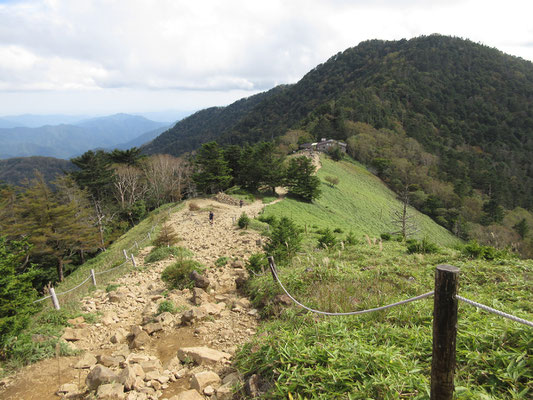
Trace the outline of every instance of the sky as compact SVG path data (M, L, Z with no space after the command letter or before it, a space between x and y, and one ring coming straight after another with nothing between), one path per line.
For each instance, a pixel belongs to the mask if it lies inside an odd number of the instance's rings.
M397 40L436 33L469 39L531 61L533 57L533 0L160 0L0 0L0 116L23 114L65 114L106 115L119 112L134 113L172 110L191 111L213 106L223 106L280 84L295 83L306 73L335 54L368 39Z

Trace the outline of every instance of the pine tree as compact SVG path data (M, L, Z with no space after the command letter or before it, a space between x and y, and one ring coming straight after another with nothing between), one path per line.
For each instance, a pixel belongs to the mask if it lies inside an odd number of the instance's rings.
M219 145L213 141L202 145L202 146L198 151L195 162L198 171L193 175L193 179L200 191L206 193L215 193L219 191L227 189L232 179L227 161L224 159L223 152Z
M320 186L320 181L318 177L314 175L315 169L310 159L304 156L303 156L290 159L288 167L286 171L285 185L288 187L289 194L309 202L319 197L321 193Z

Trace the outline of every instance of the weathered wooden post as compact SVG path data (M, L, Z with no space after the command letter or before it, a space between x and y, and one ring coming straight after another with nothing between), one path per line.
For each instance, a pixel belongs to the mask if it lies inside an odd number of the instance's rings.
M136 265L136 261L133 254L131 254L131 259L134 267L138 266Z
M137 241L135 241L135 246L138 250L139 247Z
M123 253L126 260L128 260L128 258L127 254L126 249L123 249Z
M151 234L152 233L148 232L148 239L151 240Z
M456 345L458 301L455 297L457 290L459 268L448 265L440 265L436 267L435 282L433 322L433 346L431 376L431 400L452 400L454 391L454 372L456 361Z
M90 272L92 282L95 287L97 286L96 282L95 273L94 269L91 269Z
M50 287L50 292L52 300L53 305L56 310L60 310L60 307L58 299L55 292L54 288Z

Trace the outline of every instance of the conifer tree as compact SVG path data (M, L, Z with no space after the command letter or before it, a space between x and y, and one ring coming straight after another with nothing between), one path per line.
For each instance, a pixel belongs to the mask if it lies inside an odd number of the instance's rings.
M227 162L224 158L222 149L220 147L215 141L203 144L202 146L198 151L195 162L196 163L197 171L193 176L194 181L200 191L206 193L215 193L219 191L227 189L232 179Z
M289 194L309 202L319 197L321 193L320 186L320 179L314 175L315 169L310 159L304 156L290 159L286 174L285 183L288 188Z

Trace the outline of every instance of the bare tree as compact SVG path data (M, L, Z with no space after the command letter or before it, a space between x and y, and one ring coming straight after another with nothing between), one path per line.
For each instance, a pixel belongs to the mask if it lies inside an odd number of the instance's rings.
M115 197L119 203L122 210L132 205L143 197L147 190L147 186L143 178L142 171L136 167L124 165L121 164L116 167L114 172L113 187L113 192Z
M147 190L154 203L158 206L167 202L172 202L179 201L183 195L183 190L187 183L190 173L187 163L182 159L167 155L154 155L147 160L143 166L143 173L147 183Z
M392 223L400 229L391 233L395 235L401 234L404 240L413 235L420 231L419 230L414 219L414 215L410 214L408 209L409 201L409 194L407 186L400 195L400 199L402 202L402 206L400 210L393 211L392 216Z

